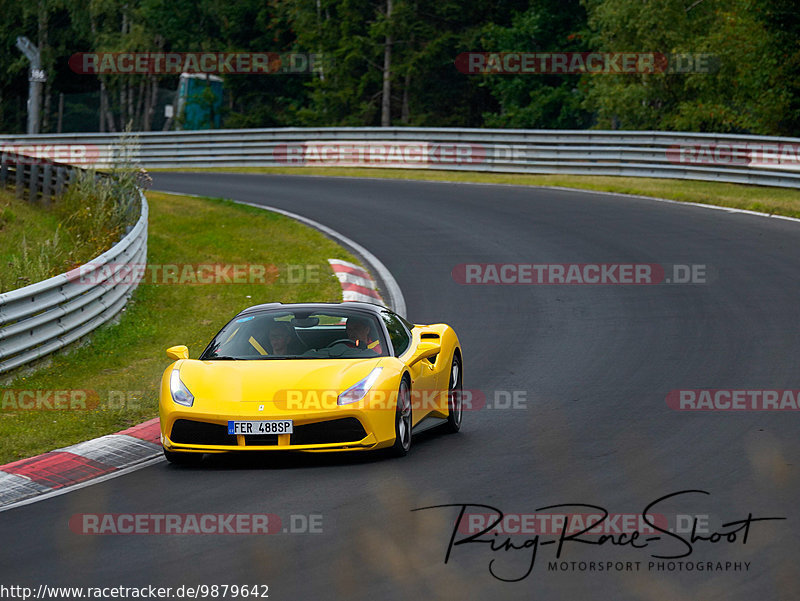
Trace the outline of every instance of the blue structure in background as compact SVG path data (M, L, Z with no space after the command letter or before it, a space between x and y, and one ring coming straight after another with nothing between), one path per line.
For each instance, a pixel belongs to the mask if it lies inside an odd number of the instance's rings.
M177 108L177 122L176 129L191 130L213 129L220 128L223 97L223 80L218 76L206 74L182 73L179 82Z

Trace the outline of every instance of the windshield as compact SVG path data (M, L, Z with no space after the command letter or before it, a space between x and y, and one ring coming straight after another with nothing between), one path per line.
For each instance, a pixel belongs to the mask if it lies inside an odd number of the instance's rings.
M387 355L387 345L376 317L366 312L343 309L317 310L312 309L298 310L275 309L236 318L225 326L215 337L200 357L200 360L253 360L335 358L367 358Z

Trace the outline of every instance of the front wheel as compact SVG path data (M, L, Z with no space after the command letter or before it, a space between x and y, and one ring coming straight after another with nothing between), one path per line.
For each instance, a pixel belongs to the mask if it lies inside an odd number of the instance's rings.
M202 461L203 453L174 452L163 449L164 455L168 462L178 465L197 465Z
M392 455L399 457L405 456L409 451L411 444L412 412L410 397L410 390L407 380L403 379L399 387L398 394L395 421L395 443L390 449Z
M461 362L458 355L454 355L452 363L448 391L448 416L446 426L447 432L456 433L460 430L463 414L463 400L462 387Z

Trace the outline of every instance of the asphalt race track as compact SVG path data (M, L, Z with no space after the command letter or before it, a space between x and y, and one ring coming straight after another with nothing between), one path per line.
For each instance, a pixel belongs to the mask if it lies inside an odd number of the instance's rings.
M132 585L267 584L272 600L361 599L764 599L800 599L797 565L800 491L797 411L675 411L666 404L669 391L687 389L800 390L800 222L630 197L523 187L266 175L156 173L154 188L262 203L310 217L346 235L375 254L395 276L405 296L410 320L420 323L448 322L458 331L464 350L465 388L482 391L490 402L517 393L517 407L467 411L459 435L425 433L414 439L410 456L399 460L333 456L215 458L199 469L180 469L164 462L67 494L0 513L4 581L25 585ZM667 534L647 543L631 534L599 545L565 539L556 565L558 533L522 533L510 537L517 549L477 542L455 546L444 564L459 506L411 511L434 505L484 504L511 514L532 514L551 504L594 505L615 513L638 514L660 497L688 490L703 491L674 496L653 507L682 538L690 539L685 516L706 516L709 526L697 533L738 533L715 542L696 540L687 557L688 545ZM706 283L642 285L462 285L453 280L452 269L463 263L639 263L706 265ZM321 515L322 532L264 535L100 536L74 534L67 525L71 516L82 513L275 513L289 527L292 515ZM750 516L788 518L750 523L729 526ZM597 513L598 509L569 507L560 512Z

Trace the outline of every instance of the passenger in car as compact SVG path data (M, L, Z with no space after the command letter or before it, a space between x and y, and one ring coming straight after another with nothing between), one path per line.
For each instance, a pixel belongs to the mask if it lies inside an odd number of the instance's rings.
M273 355L295 355L300 354L307 350L299 340L293 328L289 323L277 321L269 328L269 339Z

